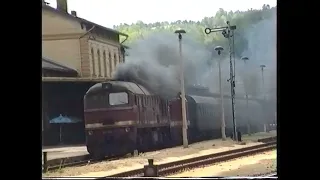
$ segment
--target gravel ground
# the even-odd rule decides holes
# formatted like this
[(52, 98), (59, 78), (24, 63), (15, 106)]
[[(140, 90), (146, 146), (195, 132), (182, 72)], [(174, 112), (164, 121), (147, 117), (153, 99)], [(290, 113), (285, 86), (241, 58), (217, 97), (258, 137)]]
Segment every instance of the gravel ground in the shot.
[(129, 170), (140, 168), (147, 164), (147, 159), (152, 158), (154, 159), (155, 164), (165, 163), (204, 155), (214, 153), (256, 145), (261, 143), (256, 142), (257, 139), (275, 136), (277, 132), (273, 131), (269, 133), (258, 133), (254, 135), (250, 136), (244, 136), (242, 141), (246, 142), (246, 145), (241, 145), (235, 144), (230, 138), (226, 141), (216, 140), (205, 141), (189, 145), (189, 148), (185, 149), (181, 146), (151, 152), (143, 153), (136, 157), (129, 157), (117, 160), (106, 161), (99, 163), (93, 164), (89, 164), (85, 166), (73, 167), (67, 167), (60, 170), (49, 172), (42, 174), (45, 177), (60, 177), (62, 176), (67, 177), (71, 176), (86, 177), (99, 177), (106, 176)]
[(251, 156), (249, 156), (225, 162), (215, 164), (211, 166), (208, 166), (201, 168), (194, 169), (173, 175), (167, 177), (195, 177), (222, 176), (226, 177), (235, 176), (253, 176), (259, 174), (265, 174), (276, 171), (277, 164), (276, 150), (274, 150)]

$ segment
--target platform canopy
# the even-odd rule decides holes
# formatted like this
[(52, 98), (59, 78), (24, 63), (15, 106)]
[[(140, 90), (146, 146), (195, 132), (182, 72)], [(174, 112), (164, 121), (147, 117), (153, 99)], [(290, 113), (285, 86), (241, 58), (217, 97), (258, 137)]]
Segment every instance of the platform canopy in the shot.
[(42, 69), (45, 70), (50, 70), (57, 71), (61, 72), (74, 73), (78, 74), (79, 73), (75, 70), (59, 63), (52, 60), (48, 58), (42, 57)]

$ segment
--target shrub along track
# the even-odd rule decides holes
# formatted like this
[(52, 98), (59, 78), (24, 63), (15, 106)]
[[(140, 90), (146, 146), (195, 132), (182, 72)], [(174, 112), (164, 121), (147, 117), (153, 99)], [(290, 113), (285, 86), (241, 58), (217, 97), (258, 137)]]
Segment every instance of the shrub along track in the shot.
[[(162, 177), (170, 174), (174, 174), (178, 172), (180, 172), (186, 169), (199, 168), (199, 167), (208, 165), (237, 158), (241, 157), (255, 154), (271, 150), (277, 148), (275, 139), (271, 139), (270, 138), (271, 142), (266, 142), (263, 144), (253, 146), (249, 147), (232, 150), (213, 154), (182, 160), (163, 164), (158, 165), (158, 175)], [(139, 169), (138, 169), (120, 173), (113, 175), (109, 177), (140, 177), (144, 176), (143, 172), (145, 172), (143, 168)]]

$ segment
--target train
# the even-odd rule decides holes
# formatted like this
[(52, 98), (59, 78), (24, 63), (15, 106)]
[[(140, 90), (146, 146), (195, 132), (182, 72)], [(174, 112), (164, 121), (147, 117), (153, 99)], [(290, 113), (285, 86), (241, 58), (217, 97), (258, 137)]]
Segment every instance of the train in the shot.
[[(169, 99), (164, 98), (152, 93), (148, 89), (137, 83), (117, 80), (112, 80), (106, 82), (98, 83), (89, 88), (84, 97), (84, 114), (87, 152), (94, 158), (102, 158), (106, 156), (121, 155), (132, 153), (136, 150), (143, 152), (155, 149), (166, 148), (176, 146), (182, 144), (182, 127), (181, 98), (178, 94), (176, 97)], [(190, 91), (186, 96), (186, 104), (188, 135), (188, 139), (191, 143), (200, 141), (206, 139), (221, 138), (221, 109), (220, 104), (221, 100), (219, 94), (206, 93), (194, 91)], [(261, 115), (263, 112), (263, 107), (262, 103), (254, 99), (236, 98), (236, 119), (237, 129), (245, 134), (249, 124), (251, 133), (261, 130)], [(232, 134), (233, 122), (232, 124), (231, 102), (230, 97), (224, 95), (224, 101), (226, 132), (228, 136)], [(246, 110), (251, 109), (249, 114)]]

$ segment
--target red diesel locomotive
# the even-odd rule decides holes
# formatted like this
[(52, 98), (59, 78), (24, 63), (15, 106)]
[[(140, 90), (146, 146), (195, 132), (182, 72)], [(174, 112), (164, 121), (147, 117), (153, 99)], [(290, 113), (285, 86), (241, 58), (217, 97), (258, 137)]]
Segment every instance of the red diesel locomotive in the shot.
[[(135, 150), (141, 152), (159, 148), (170, 147), (182, 144), (182, 131), (181, 98), (174, 98), (169, 101), (153, 94), (141, 85), (132, 82), (120, 81), (107, 81), (109, 82), (98, 83), (91, 87), (86, 93), (84, 97), (84, 110), (87, 151), (95, 158), (101, 158), (105, 156), (126, 154), (131, 153)], [(204, 139), (221, 137), (220, 116), (220, 96), (211, 94), (204, 95), (186, 95), (187, 103), (188, 138), (189, 142), (199, 141)], [(254, 100), (247, 101), (241, 98), (236, 101), (237, 117), (237, 128), (244, 133), (249, 121), (251, 123), (251, 133), (258, 131), (257, 127), (262, 127), (260, 119), (262, 112), (262, 108), (258, 101)], [(232, 131), (232, 122), (230, 98), (224, 97), (226, 129), (227, 135), (231, 135)], [(248, 109), (252, 110), (250, 114), (246, 113)]]
[[(87, 92), (84, 98), (84, 109), (87, 149), (90, 155), (97, 157), (124, 154), (136, 150), (141, 151), (145, 151), (156, 147), (173, 145), (179, 142), (181, 127), (181, 121), (170, 121), (170, 115), (168, 105), (168, 101), (162, 99), (158, 96), (152, 94), (142, 86), (131, 82), (117, 81), (111, 81), (103, 83), (99, 83), (91, 87)], [(172, 131), (172, 129), (177, 129), (177, 131)]]

